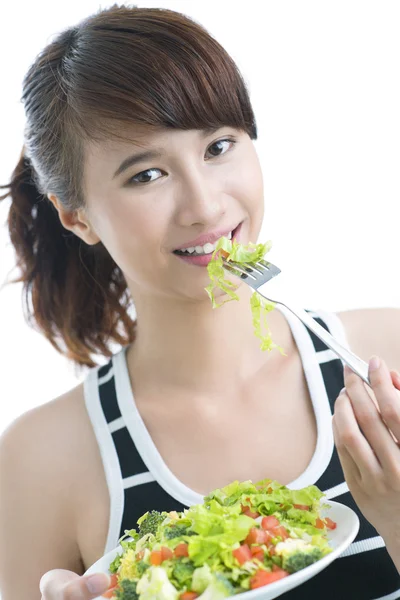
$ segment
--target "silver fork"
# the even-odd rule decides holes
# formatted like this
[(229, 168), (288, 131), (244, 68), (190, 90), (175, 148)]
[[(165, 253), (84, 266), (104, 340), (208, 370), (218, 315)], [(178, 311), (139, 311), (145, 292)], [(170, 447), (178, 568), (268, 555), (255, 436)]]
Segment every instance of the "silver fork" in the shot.
[(279, 268), (266, 260), (261, 260), (256, 263), (249, 264), (237, 263), (233, 261), (227, 261), (224, 257), (223, 262), (224, 269), (242, 280), (266, 299), (270, 301), (286, 307), (316, 335), (359, 376), (371, 387), (371, 385), (368, 374), (368, 364), (356, 355), (343, 346), (327, 331), (304, 310), (296, 307), (290, 306), (278, 298), (283, 297), (279, 291), (279, 287), (274, 278), (282, 272)]

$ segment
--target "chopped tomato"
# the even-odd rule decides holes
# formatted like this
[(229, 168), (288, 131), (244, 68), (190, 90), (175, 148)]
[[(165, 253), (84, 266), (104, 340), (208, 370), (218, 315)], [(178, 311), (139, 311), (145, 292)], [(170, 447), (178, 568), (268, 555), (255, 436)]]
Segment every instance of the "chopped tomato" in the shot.
[(255, 574), (251, 579), (250, 584), (251, 589), (255, 589), (269, 584), (279, 580), (290, 574), (283, 570), (270, 572), (260, 569)]
[(259, 513), (251, 510), (250, 508), (246, 507), (246, 510), (241, 511), (247, 516), (254, 519), (258, 518), (260, 515)]
[(327, 528), (332, 530), (336, 528), (337, 526), (336, 522), (332, 521), (328, 516), (325, 520)]
[(264, 551), (262, 547), (260, 546), (252, 546), (250, 550), (251, 550), (252, 557), (257, 559), (261, 561), (263, 561), (264, 557)]
[(266, 542), (264, 543), (271, 543), (272, 539), (275, 537), (274, 530), (275, 529), (270, 529), (272, 530), (263, 530), (266, 536)]
[(275, 536), (279, 536), (282, 537), (282, 540), (289, 538), (289, 534), (285, 527), (280, 525), (281, 526), (275, 527), (272, 531), (272, 532)]
[(309, 510), (309, 506), (308, 505), (298, 504), (293, 504), (294, 508), (302, 510)]
[(175, 557), (179, 558), (182, 557), (187, 557), (189, 556), (188, 549), (188, 544), (183, 542), (179, 544), (178, 544), (174, 551)]
[(103, 593), (101, 597), (108, 598), (112, 598), (115, 594), (115, 592), (118, 586), (118, 578), (116, 573), (110, 575), (110, 585), (109, 589), (105, 592)]
[(258, 518), (260, 515), (259, 513), (251, 510), (251, 507), (242, 504), (241, 507), (242, 513), (254, 519)]
[(325, 525), (323, 521), (319, 518), (316, 519), (315, 527), (319, 529), (324, 529), (325, 527)]
[(115, 594), (115, 592), (118, 586), (118, 577), (116, 573), (112, 573), (110, 576), (110, 586), (107, 591), (102, 594), (101, 597), (104, 598), (112, 598)]
[(255, 528), (251, 528), (245, 540), (245, 543), (250, 545), (253, 544), (259, 544), (259, 545), (267, 543), (268, 539), (267, 533), (262, 529), (254, 527)]
[(243, 544), (238, 548), (232, 551), (233, 556), (237, 559), (240, 565), (241, 565), (248, 561), (252, 559), (252, 554), (250, 548), (247, 544)]
[(151, 565), (156, 566), (157, 566), (161, 565), (163, 558), (162, 560), (162, 555), (160, 550), (153, 550), (150, 555), (150, 561)]
[(195, 600), (200, 595), (195, 592), (189, 591), (187, 591), (180, 595), (180, 600)]
[(161, 555), (162, 561), (172, 559), (173, 557), (173, 551), (167, 547), (164, 547), (164, 545), (161, 549)]
[(264, 530), (270, 530), (278, 526), (279, 526), (279, 520), (274, 516), (267, 516), (262, 519), (261, 525)]

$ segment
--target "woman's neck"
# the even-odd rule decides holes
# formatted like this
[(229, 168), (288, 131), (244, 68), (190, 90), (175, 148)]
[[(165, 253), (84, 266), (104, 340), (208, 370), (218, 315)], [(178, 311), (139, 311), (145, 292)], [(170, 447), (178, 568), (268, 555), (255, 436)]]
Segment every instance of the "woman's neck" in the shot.
[[(172, 299), (150, 297), (135, 299), (135, 304), (138, 320), (136, 340), (127, 351), (128, 366), (135, 380), (139, 380), (147, 389), (147, 382), (153, 389), (161, 386), (185, 388), (202, 392), (226, 392), (255, 374), (269, 362), (272, 368), (275, 361), (284, 359), (276, 348), (272, 353), (260, 351), (260, 341), (254, 334), (250, 304), (251, 290), (244, 285), (238, 291), (241, 300), (229, 302), (217, 309), (212, 309), (209, 299), (204, 302), (182, 302)], [(280, 346), (289, 342), (287, 321), (278, 310), (273, 310), (267, 317), (273, 340)]]

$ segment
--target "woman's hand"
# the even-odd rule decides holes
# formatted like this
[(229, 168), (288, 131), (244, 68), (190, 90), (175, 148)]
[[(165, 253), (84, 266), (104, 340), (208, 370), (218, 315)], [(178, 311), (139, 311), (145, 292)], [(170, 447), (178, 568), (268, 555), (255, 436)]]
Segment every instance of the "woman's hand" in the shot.
[(354, 499), (362, 513), (384, 539), (388, 550), (400, 572), (400, 393), (400, 374), (395, 371), (390, 371), (383, 360), (372, 357), (369, 363), (369, 375), (375, 402), (362, 379), (346, 366), (344, 372), (345, 386), (337, 398), (332, 422), (335, 442), (348, 487)]
[(42, 596), (42, 600), (91, 600), (96, 598), (107, 590), (110, 586), (111, 579), (108, 575), (101, 573), (89, 576), (82, 577), (71, 571), (60, 569), (54, 569), (44, 574), (40, 582), (40, 589)]

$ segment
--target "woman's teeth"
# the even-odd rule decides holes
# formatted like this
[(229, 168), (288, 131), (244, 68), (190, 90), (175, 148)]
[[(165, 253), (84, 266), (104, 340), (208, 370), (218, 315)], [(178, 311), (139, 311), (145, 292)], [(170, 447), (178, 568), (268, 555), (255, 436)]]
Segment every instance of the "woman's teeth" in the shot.
[[(180, 250), (179, 252), (183, 254), (194, 254), (196, 255), (211, 254), (215, 249), (219, 240), (213, 244), (209, 243), (204, 244), (206, 245), (200, 246), (191, 247), (184, 249)], [(232, 232), (231, 232), (225, 236), (229, 239), (233, 238), (232, 237)]]

